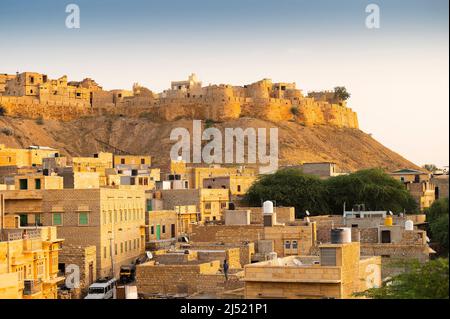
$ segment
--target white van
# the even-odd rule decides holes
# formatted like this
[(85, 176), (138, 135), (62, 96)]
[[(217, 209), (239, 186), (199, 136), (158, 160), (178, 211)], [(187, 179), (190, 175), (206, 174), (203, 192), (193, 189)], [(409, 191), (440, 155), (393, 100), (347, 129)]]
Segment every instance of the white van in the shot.
[(115, 295), (116, 291), (116, 279), (112, 278), (114, 279), (107, 279), (99, 280), (91, 285), (90, 286), (88, 290), (88, 295), (84, 298), (87, 299), (113, 299)]

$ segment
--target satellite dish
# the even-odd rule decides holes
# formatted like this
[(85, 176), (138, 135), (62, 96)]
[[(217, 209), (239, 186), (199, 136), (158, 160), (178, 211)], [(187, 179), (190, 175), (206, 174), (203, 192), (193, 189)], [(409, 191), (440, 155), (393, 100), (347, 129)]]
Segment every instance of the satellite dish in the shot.
[(426, 237), (426, 242), (429, 243), (430, 243), (430, 239), (427, 235)]
[(307, 216), (310, 216), (310, 213), (307, 209), (305, 213)]
[(147, 250), (146, 255), (148, 259), (152, 259), (153, 257), (152, 253), (149, 251), (148, 252)]
[(390, 211), (388, 212), (390, 216), (394, 216), (393, 215), (392, 211)]
[(295, 258), (294, 257), (293, 262), (296, 266), (302, 266), (303, 264), (299, 259)]

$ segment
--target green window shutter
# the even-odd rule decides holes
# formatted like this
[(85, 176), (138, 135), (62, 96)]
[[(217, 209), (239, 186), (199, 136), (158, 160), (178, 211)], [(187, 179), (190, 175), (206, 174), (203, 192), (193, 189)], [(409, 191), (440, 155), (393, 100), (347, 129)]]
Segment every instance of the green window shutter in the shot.
[(152, 211), (152, 201), (151, 200), (147, 200), (147, 211)]
[(61, 213), (53, 213), (53, 225), (62, 225), (62, 218)]
[(79, 225), (88, 225), (88, 213), (79, 213)]

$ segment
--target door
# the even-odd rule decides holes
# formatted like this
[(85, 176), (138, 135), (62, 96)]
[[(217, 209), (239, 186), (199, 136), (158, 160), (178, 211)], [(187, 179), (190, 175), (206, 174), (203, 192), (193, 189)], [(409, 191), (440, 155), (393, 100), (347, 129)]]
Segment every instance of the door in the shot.
[(93, 263), (91, 263), (93, 262), (89, 263), (89, 276), (88, 281), (90, 286), (94, 281), (94, 274)]
[(28, 215), (26, 214), (21, 214), (20, 217), (20, 226), (28, 226)]
[(156, 239), (159, 240), (160, 240), (161, 230), (161, 225), (157, 225), (156, 228)]
[(381, 233), (381, 243), (391, 243), (391, 232), (388, 230), (383, 230)]
[(175, 230), (175, 224), (171, 224), (171, 238), (175, 238), (176, 237)]

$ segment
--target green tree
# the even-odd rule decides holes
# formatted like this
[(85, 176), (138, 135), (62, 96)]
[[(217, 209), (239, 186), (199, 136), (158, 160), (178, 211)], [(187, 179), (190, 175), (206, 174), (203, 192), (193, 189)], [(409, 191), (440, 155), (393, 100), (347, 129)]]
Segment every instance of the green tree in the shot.
[(348, 209), (356, 204), (365, 204), (366, 209), (371, 210), (390, 210), (394, 212), (402, 212), (405, 210), (410, 213), (416, 212), (417, 204), (401, 182), (391, 177), (380, 169), (366, 169), (348, 175), (344, 175), (331, 178), (326, 181), (327, 193), (328, 196), (327, 201), (332, 213), (338, 214), (342, 212), (344, 202)]
[(439, 243), (440, 253), (448, 256), (449, 248), (449, 198), (443, 198), (434, 202), (431, 206), (426, 212), (430, 230), (430, 237), (433, 242)]
[(448, 259), (439, 258), (422, 264), (415, 260), (404, 263), (406, 270), (405, 272), (394, 276), (384, 281), (381, 287), (377, 288), (372, 288), (364, 292), (356, 294), (358, 296), (363, 296), (376, 299), (449, 299), (449, 268)]
[(318, 178), (314, 176), (304, 174), (300, 169), (282, 169), (273, 174), (263, 176), (250, 187), (244, 199), (249, 205), (260, 206), (264, 200), (274, 200), (278, 206), (291, 206), (295, 207), (297, 216), (300, 216), (307, 210), (316, 215), (328, 213), (328, 207), (326, 201), (326, 191), (325, 184)]
[(347, 92), (347, 89), (343, 86), (339, 86), (334, 88), (334, 97), (339, 100), (344, 101), (346, 101), (349, 97), (350, 99), (351, 94)]

